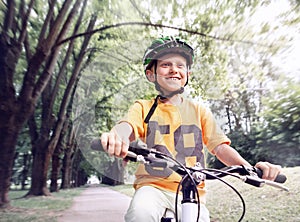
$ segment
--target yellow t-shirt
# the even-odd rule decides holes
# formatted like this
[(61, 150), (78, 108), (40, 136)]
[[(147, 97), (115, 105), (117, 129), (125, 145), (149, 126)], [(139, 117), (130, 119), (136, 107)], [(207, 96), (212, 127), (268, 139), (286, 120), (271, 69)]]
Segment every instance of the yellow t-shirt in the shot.
[[(159, 101), (158, 105), (151, 118), (148, 124), (144, 123), (144, 120), (155, 100), (142, 100), (136, 101), (130, 109), (127, 115), (122, 121), (128, 122), (134, 128), (135, 137), (140, 139), (146, 143), (148, 147), (155, 149), (171, 156), (186, 166), (193, 167), (197, 161), (204, 167), (205, 165), (204, 144), (210, 152), (218, 145), (224, 143), (230, 144), (230, 140), (225, 135), (217, 124), (210, 110), (202, 104), (198, 104), (184, 98), (182, 103), (177, 106), (169, 104), (165, 104)], [(137, 190), (140, 186), (149, 185), (162, 189), (176, 192), (181, 176), (169, 169), (152, 168), (146, 165), (140, 164), (136, 172), (136, 178), (134, 186)], [(202, 197), (205, 193), (204, 189), (205, 183), (199, 185), (199, 193)]]

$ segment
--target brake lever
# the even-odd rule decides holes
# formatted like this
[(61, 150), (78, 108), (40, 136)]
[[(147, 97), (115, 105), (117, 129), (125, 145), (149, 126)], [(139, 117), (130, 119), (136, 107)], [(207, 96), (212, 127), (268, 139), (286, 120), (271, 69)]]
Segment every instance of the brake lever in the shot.
[(128, 152), (125, 158), (124, 157), (124, 161), (128, 161), (137, 162), (144, 164), (149, 164), (150, 162), (148, 158), (143, 155), (140, 155), (139, 153), (139, 155), (131, 151), (128, 151)]
[(246, 183), (257, 187), (261, 187), (265, 185), (265, 184), (273, 187), (278, 188), (285, 191), (289, 192), (289, 188), (277, 182), (272, 181), (259, 178), (258, 176), (241, 176), (240, 179)]
[(281, 189), (285, 191), (289, 192), (289, 188), (283, 185), (273, 181), (265, 180), (264, 179), (265, 184), (266, 184), (273, 187)]
[[(242, 164), (243, 172), (239, 172), (240, 175), (248, 175), (256, 177), (262, 178), (263, 173), (261, 169), (254, 167), (248, 167), (243, 165)], [(287, 178), (284, 174), (280, 174), (275, 178), (274, 182), (281, 183), (286, 183), (284, 182), (288, 179)]]
[(250, 167), (242, 166), (244, 171), (240, 179), (244, 181), (244, 182), (257, 187), (261, 187), (265, 185), (266, 184), (270, 186), (284, 190), (288, 192), (289, 190), (288, 188), (281, 184), (279, 183), (284, 183), (286, 180), (286, 176), (282, 174), (278, 175), (275, 180), (275, 181), (266, 180), (261, 178), (262, 176), (262, 171), (259, 169), (254, 167)]

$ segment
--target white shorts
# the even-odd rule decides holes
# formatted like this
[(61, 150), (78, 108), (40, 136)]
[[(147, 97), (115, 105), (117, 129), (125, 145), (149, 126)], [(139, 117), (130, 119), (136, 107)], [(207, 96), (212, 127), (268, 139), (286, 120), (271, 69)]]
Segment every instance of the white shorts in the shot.
[[(158, 189), (154, 187), (150, 186), (143, 186), (136, 191), (132, 199), (129, 207), (125, 216), (125, 222), (160, 222), (166, 211), (167, 208), (175, 213), (175, 203), (176, 193), (171, 192)], [(199, 222), (210, 222), (209, 216), (209, 212), (203, 203), (201, 204), (200, 213), (200, 217)], [(181, 206), (180, 202), (181, 200), (181, 196), (179, 197), (177, 208), (179, 221), (181, 216)]]

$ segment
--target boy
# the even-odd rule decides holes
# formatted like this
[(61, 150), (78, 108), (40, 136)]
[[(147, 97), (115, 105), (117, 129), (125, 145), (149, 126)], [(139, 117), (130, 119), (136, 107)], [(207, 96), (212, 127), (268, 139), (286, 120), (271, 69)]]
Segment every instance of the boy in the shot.
[[(143, 60), (145, 72), (147, 79), (154, 84), (159, 94), (155, 99), (150, 101), (142, 100), (136, 101), (130, 109), (126, 117), (113, 127), (110, 132), (102, 134), (101, 139), (102, 146), (108, 154), (124, 158), (127, 153), (129, 143), (138, 138), (142, 139), (148, 146), (173, 157), (187, 166), (194, 166), (197, 161), (204, 167), (204, 159), (203, 145), (222, 162), (226, 165), (242, 165), (251, 166), (230, 146), (230, 141), (218, 126), (210, 110), (201, 104), (195, 103), (184, 98), (180, 95), (184, 90), (184, 86), (187, 85), (194, 54), (193, 48), (184, 41), (176, 37), (164, 37), (155, 40), (146, 51)], [(132, 222), (149, 221), (158, 222), (168, 208), (174, 212), (175, 195), (178, 184), (181, 178), (176, 173), (169, 171), (161, 171), (140, 165), (137, 170), (134, 186), (136, 191), (125, 217), (125, 222)], [(280, 167), (266, 162), (260, 162), (255, 165), (262, 170), (264, 179), (274, 180), (280, 171)], [(199, 193), (201, 202), (200, 222), (209, 221), (209, 213), (205, 206), (205, 186), (204, 182), (199, 185), (200, 189)]]

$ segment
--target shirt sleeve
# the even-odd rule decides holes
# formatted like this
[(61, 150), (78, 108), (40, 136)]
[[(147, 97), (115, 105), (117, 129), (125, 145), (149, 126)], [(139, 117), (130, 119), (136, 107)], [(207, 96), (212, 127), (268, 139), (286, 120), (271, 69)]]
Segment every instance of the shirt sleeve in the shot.
[(201, 121), (202, 135), (204, 144), (205, 144), (210, 152), (217, 146), (224, 143), (230, 145), (231, 141), (230, 140), (224, 133), (218, 124), (212, 113), (210, 109), (203, 105), (201, 106), (200, 107), (200, 113)]
[(144, 114), (144, 106), (142, 102), (140, 101), (136, 101), (130, 108), (127, 113), (119, 122), (125, 122), (129, 123), (132, 127), (134, 132), (135, 138), (144, 138), (145, 136)]

